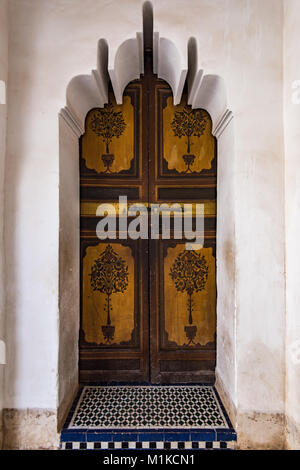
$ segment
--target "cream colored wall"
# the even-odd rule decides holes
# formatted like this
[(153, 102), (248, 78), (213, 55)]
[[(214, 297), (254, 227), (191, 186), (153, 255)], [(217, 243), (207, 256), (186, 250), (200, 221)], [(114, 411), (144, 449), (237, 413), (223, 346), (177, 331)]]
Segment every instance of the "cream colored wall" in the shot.
[[(162, 36), (173, 40), (180, 52), (182, 68), (187, 64), (186, 43), (192, 35), (198, 40), (198, 65), (207, 73), (217, 74), (225, 80), (229, 107), (235, 115), (229, 133), (220, 137), (220, 144), (227, 149), (226, 160), (219, 163), (227, 177), (222, 183), (222, 194), (228, 195), (228, 204), (222, 203), (223, 230), (218, 237), (219, 262), (228, 273), (221, 279), (223, 294), (218, 306), (220, 346), (218, 353), (217, 374), (236, 411), (236, 423), (242, 447), (282, 447), (284, 438), (285, 350), (284, 345), (285, 316), (284, 291), (284, 191), (282, 63), (283, 10), (281, 0), (154, 0), (154, 27)], [(142, 30), (142, 0), (111, 1), (91, 0), (81, 0), (9, 0), (10, 31), (9, 110), (6, 178), (6, 220), (5, 239), (7, 282), (7, 322), (8, 356), (5, 407), (20, 409), (35, 408), (55, 410), (64, 398), (65, 390), (72, 389), (76, 380), (75, 362), (76, 349), (60, 357), (66, 362), (59, 362), (59, 320), (59, 185), (70, 184), (67, 166), (59, 162), (58, 112), (65, 104), (65, 93), (69, 81), (78, 74), (89, 74), (96, 66), (97, 42), (102, 37), (106, 38), (112, 55), (121, 42)], [(65, 376), (58, 399), (59, 372), (67, 373), (69, 367), (70, 377)], [(66, 200), (62, 211), (68, 212), (68, 205), (76, 202)], [(76, 325), (75, 310), (72, 305), (72, 324)], [(67, 276), (68, 265), (64, 265), (62, 276)], [(66, 231), (60, 239), (66, 244)], [(70, 163), (71, 172), (75, 175), (75, 167)], [(74, 186), (69, 193), (76, 197)]]
[[(176, 2), (170, 13), (167, 2), (153, 2), (155, 14), (154, 27), (173, 41), (183, 53), (187, 38), (194, 35), (198, 42), (198, 63), (205, 72), (217, 74), (225, 79), (228, 98), (228, 105), (234, 116), (234, 147), (230, 164), (232, 173), (227, 188), (231, 194), (228, 200), (228, 226), (223, 239), (218, 236), (219, 250), (223, 255), (221, 262), (228, 267), (228, 294), (235, 280), (234, 313), (231, 294), (226, 308), (226, 296), (222, 296), (223, 309), (218, 318), (224, 320), (224, 328), (218, 324), (218, 331), (222, 330), (223, 350), (218, 355), (217, 372), (237, 410), (236, 426), (239, 432), (241, 447), (282, 447), (284, 443), (285, 356), (284, 351), (285, 311), (284, 282), (284, 189), (282, 63), (283, 35), (283, 13), (281, 1), (238, 0), (184, 2), (185, 9), (180, 2)], [(223, 317), (225, 311), (228, 321)]]
[(6, 195), (5, 208), (6, 286), (7, 302), (6, 306), (7, 322), (7, 364), (5, 382), (6, 395), (5, 408), (45, 408), (56, 409), (57, 387), (58, 340), (57, 336), (58, 320), (58, 133), (57, 112), (64, 95), (57, 96), (59, 77), (55, 70), (51, 41), (52, 35), (44, 24), (50, 25), (51, 17), (46, 18), (45, 7), (53, 2), (9, 1), (9, 73), (8, 96), (9, 106), (5, 184)]
[(0, 80), (2, 89), (0, 99), (0, 254), (1, 252), (0, 261), (0, 450), (2, 445), (2, 420), (3, 398), (5, 350), (5, 300), (4, 277), (4, 253), (3, 232), (4, 210), (4, 174), (5, 162), (6, 140), (6, 131), (7, 109), (6, 90), (8, 67), (8, 53), (7, 4), (7, 0), (0, 0)]
[(286, 320), (286, 401), (287, 423), (287, 441), (290, 448), (300, 449), (300, 317), (299, 313), (300, 297), (299, 289), (300, 269), (299, 251), (300, 229), (300, 111), (300, 52), (299, 48), (300, 36), (299, 26), (300, 4), (298, 0), (288, 0), (284, 5), (285, 22), (284, 35), (284, 77), (285, 129), (285, 159), (286, 163), (285, 184), (286, 198), (285, 202), (286, 214), (286, 303), (287, 307)]

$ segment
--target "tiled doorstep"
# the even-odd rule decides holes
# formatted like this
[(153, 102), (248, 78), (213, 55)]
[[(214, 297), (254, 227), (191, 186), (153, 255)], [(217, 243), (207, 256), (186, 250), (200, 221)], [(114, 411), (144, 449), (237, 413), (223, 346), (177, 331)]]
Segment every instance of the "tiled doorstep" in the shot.
[(61, 448), (66, 450), (69, 449), (162, 449), (189, 449), (193, 450), (200, 449), (226, 449), (235, 448), (237, 436), (231, 424), (225, 409), (216, 390), (215, 393), (228, 425), (228, 428), (216, 428), (208, 429), (204, 428), (182, 429), (183, 430), (169, 428), (128, 430), (124, 429), (68, 429), (72, 416), (74, 412), (82, 390), (81, 388), (73, 404), (66, 422), (61, 434)]
[(209, 442), (201, 441), (188, 441), (184, 442), (180, 441), (165, 442), (161, 441), (151, 442), (147, 441), (139, 442), (134, 441), (126, 442), (81, 442), (61, 442), (61, 450), (133, 450), (131, 449), (138, 450), (216, 450), (214, 449), (223, 450), (234, 449), (236, 442), (234, 441), (207, 441)]
[(186, 429), (182, 430), (162, 429), (155, 431), (156, 430), (139, 429), (134, 431), (130, 430), (117, 429), (115, 430), (92, 430), (82, 429), (78, 430), (72, 429), (63, 429), (61, 433), (61, 442), (134, 442), (132, 441), (141, 442), (147, 441), (150, 442), (156, 442), (160, 441), (165, 442), (188, 442), (203, 441), (205, 442), (236, 441), (236, 434), (233, 428), (218, 428), (216, 429)]
[(224, 449), (231, 449), (235, 447), (236, 435), (234, 429), (227, 429), (195, 430), (179, 430), (173, 431), (169, 429), (156, 431), (142, 430), (135, 431), (117, 430), (110, 432), (98, 430), (84, 430), (64, 429), (61, 434), (61, 450), (99, 450), (104, 449), (108, 450), (125, 449), (172, 450), (173, 449), (179, 450)]

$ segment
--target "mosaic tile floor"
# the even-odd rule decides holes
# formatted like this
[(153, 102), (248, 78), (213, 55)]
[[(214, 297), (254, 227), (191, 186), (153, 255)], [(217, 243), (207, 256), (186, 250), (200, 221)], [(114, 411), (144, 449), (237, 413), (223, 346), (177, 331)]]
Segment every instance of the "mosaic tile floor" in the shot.
[(106, 429), (132, 429), (145, 428), (149, 429), (168, 428), (178, 429), (187, 428), (229, 428), (213, 388), (209, 386), (87, 386), (83, 389), (73, 416), (68, 427), (75, 429), (84, 428), (93, 429), (97, 428)]
[(108, 450), (123, 449), (150, 450), (159, 449), (163, 450), (178, 449), (194, 450), (223, 449), (235, 448), (236, 434), (227, 415), (224, 407), (214, 387), (206, 385), (155, 386), (149, 385), (144, 386), (134, 385), (96, 386), (83, 386), (79, 391), (71, 409), (61, 434), (61, 449), (66, 450)]

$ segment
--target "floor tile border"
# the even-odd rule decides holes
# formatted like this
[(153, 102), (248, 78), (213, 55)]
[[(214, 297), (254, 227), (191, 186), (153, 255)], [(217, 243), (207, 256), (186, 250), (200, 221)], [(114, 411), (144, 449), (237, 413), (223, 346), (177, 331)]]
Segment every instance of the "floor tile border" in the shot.
[(74, 442), (70, 441), (61, 443), (61, 450), (135, 450), (209, 450), (220, 449), (218, 450), (234, 449), (235, 445), (235, 441), (174, 441), (170, 442), (162, 441), (153, 442), (149, 441), (138, 442), (140, 441), (104, 442)]

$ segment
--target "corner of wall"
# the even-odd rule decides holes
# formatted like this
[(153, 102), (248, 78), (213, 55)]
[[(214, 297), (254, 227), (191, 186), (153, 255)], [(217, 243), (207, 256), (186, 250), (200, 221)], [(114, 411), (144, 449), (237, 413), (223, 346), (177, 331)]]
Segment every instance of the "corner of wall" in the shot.
[(236, 428), (237, 416), (237, 411), (236, 406), (232, 399), (231, 395), (229, 391), (225, 385), (218, 372), (217, 370), (216, 373), (216, 377), (215, 386), (218, 393), (227, 412), (231, 422), (234, 428)]

